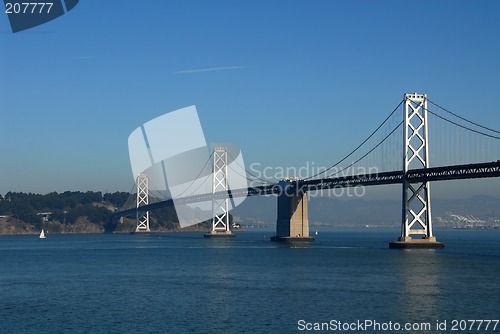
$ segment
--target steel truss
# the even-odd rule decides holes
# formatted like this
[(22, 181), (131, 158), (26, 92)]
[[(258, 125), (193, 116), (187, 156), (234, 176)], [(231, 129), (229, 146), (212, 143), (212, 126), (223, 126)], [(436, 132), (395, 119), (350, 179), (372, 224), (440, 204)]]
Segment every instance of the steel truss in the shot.
[(428, 180), (423, 180), (414, 184), (410, 183), (408, 179), (408, 170), (415, 165), (424, 168), (430, 168), (428, 149), (427, 98), (426, 94), (415, 94), (405, 94), (404, 99), (403, 149), (402, 210), (402, 228), (400, 240), (405, 241), (413, 235), (422, 235), (426, 238), (433, 238), (431, 211), (430, 184)]
[[(212, 232), (230, 232), (229, 215), (228, 183), (227, 164), (227, 148), (214, 148), (213, 153), (213, 171), (212, 204), (213, 213), (212, 226)], [(214, 196), (218, 193), (222, 193), (224, 196)]]
[(136, 220), (137, 224), (136, 227), (136, 231), (141, 232), (150, 232), (149, 219), (149, 211), (145, 211), (139, 210), (140, 207), (149, 205), (148, 178), (147, 174), (140, 174), (137, 178), (137, 193)]

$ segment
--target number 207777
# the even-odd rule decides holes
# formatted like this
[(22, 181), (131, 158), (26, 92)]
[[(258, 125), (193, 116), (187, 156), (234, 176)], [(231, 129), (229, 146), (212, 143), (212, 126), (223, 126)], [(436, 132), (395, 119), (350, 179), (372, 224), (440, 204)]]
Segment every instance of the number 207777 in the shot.
[(5, 13), (8, 14), (49, 14), (51, 9), (53, 5), (53, 2), (29, 2), (17, 3), (19, 2), (11, 3), (7, 2), (5, 5), (6, 9)]

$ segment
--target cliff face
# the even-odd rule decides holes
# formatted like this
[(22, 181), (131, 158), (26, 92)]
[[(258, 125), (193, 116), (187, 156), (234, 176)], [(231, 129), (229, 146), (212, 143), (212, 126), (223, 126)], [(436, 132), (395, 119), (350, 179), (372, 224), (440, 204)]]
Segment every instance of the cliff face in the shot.
[(102, 233), (111, 216), (118, 208), (123, 206), (132, 195), (128, 193), (119, 192), (103, 194), (99, 192), (66, 191), (62, 193), (53, 192), (45, 195), (19, 192), (9, 192), (4, 196), (0, 195), (0, 234), (14, 234), (39, 233), (43, 229), (49, 233)]
[[(92, 222), (86, 217), (78, 217), (74, 223), (69, 226), (58, 221), (50, 221), (42, 223), (41, 228), (36, 227), (21, 220), (9, 217), (10, 218), (0, 218), (0, 235), (39, 234), (42, 227), (48, 234), (71, 234), (104, 233), (104, 226)], [(181, 229), (177, 223), (173, 222), (169, 222), (169, 224), (159, 224), (156, 219), (151, 219), (150, 226), (152, 232), (205, 232), (209, 230), (211, 225), (206, 222), (191, 226)], [(136, 226), (136, 219), (123, 219), (121, 223), (118, 223), (113, 233), (129, 233), (135, 230)]]
[(76, 234), (85, 233), (103, 233), (105, 229), (101, 226), (91, 222), (85, 217), (78, 217), (76, 221), (71, 225), (66, 225), (59, 223), (61, 222), (54, 221), (47, 224), (47, 229), (50, 233), (52, 228), (56, 234), (57, 230), (60, 233), (78, 233)]
[(35, 234), (41, 232), (36, 230), (34, 226), (17, 219), (11, 218), (0, 218), (0, 235), (6, 235), (29, 234)]
[[(160, 223), (158, 218), (151, 217), (150, 222), (150, 228), (152, 232), (206, 232), (210, 230), (211, 226), (211, 222), (204, 222), (184, 228), (180, 228), (178, 222), (172, 221), (168, 221)], [(136, 230), (136, 220), (129, 218), (124, 218), (117, 224), (115, 229), (114, 229), (113, 233), (129, 233)]]
[[(104, 231), (103, 227), (91, 222), (85, 217), (79, 217), (75, 223), (71, 225), (65, 225), (57, 221), (52, 221), (44, 223), (41, 227), (48, 233), (63, 233), (61, 234), (73, 233), (77, 234), (84, 233), (101, 233)], [(0, 235), (9, 235), (32, 234), (40, 234), (40, 229), (32, 225), (15, 218), (0, 218)]]

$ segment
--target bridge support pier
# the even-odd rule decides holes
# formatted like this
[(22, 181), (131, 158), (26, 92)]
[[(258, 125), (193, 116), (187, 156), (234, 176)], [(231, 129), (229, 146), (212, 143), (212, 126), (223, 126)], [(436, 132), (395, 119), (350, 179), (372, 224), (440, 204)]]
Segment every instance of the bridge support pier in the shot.
[[(409, 168), (430, 168), (428, 150), (427, 95), (414, 93), (415, 94), (405, 94), (404, 98), (403, 159), (402, 216), (402, 224), (401, 235), (398, 240), (389, 244), (389, 248), (440, 248), (445, 247), (443, 243), (437, 241), (432, 229), (430, 187), (429, 181), (410, 183), (407, 177)], [(414, 235), (419, 237), (413, 239)]]
[(291, 181), (285, 180), (279, 182), (280, 188), (280, 193), (278, 197), (276, 235), (271, 237), (271, 241), (276, 241), (292, 243), (313, 242), (315, 239), (309, 236), (308, 209), (308, 200), (307, 193), (297, 188), (297, 181)]

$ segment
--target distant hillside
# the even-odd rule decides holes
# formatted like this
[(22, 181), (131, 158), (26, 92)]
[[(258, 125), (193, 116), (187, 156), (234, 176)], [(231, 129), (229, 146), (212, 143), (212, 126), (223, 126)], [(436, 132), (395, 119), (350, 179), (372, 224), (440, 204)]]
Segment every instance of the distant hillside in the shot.
[[(114, 212), (125, 205), (133, 205), (135, 196), (124, 192), (118, 192), (104, 195), (100, 192), (68, 192), (61, 193), (50, 193), (45, 195), (10, 192), (4, 196), (0, 196), (0, 234), (15, 234), (38, 233), (42, 228), (51, 233), (101, 233), (109, 229), (110, 218)], [(164, 208), (150, 213), (150, 225), (153, 231), (167, 231), (174, 230), (179, 228), (177, 217), (174, 208)], [(113, 232), (129, 232), (135, 230), (135, 220), (124, 218), (112, 228)]]

